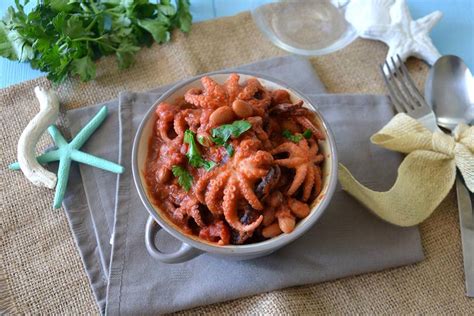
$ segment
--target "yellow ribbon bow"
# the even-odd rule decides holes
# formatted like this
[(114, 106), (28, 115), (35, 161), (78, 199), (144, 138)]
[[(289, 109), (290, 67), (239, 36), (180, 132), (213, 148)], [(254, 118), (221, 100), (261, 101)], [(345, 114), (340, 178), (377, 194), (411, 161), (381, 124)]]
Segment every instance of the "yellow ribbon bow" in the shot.
[(460, 170), (468, 189), (472, 192), (474, 191), (474, 127), (459, 123), (452, 136), (439, 132), (433, 133), (417, 121), (405, 114), (398, 114), (384, 127), (370, 138), (373, 143), (388, 149), (408, 154), (399, 166), (397, 180), (391, 189), (386, 192), (377, 192), (369, 189), (358, 182), (343, 165), (339, 165), (339, 179), (344, 190), (357, 199), (383, 220), (399, 226), (411, 226), (416, 225), (428, 218), (449, 192), (454, 183), (456, 175), (456, 166)]

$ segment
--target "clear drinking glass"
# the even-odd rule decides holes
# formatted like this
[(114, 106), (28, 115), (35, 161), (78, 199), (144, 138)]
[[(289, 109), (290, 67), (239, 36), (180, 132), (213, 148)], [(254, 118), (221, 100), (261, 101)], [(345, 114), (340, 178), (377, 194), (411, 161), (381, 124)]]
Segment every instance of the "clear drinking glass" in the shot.
[(274, 44), (283, 49), (292, 53), (303, 55), (322, 55), (330, 53), (343, 48), (352, 42), (357, 36), (355, 29), (345, 20), (345, 8), (349, 0), (254, 0), (252, 2), (252, 16), (255, 22), (260, 29)]

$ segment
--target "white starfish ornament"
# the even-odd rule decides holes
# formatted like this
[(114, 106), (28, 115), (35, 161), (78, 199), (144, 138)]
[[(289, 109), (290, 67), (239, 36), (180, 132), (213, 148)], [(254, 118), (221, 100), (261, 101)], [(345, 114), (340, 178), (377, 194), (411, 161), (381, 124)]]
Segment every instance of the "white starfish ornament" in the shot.
[[(346, 19), (357, 31), (359, 36), (369, 39), (379, 40), (385, 43), (389, 46), (386, 62), (394, 61), (397, 67), (399, 62), (396, 57), (397, 53), (404, 62), (408, 57), (414, 56), (424, 60), (431, 65), (441, 56), (429, 37), (429, 33), (435, 24), (441, 19), (442, 15), (441, 11), (436, 11), (426, 16), (414, 21), (410, 13), (405, 0), (354, 0), (349, 2), (346, 11)], [(389, 75), (389, 71), (385, 66), (384, 71)]]

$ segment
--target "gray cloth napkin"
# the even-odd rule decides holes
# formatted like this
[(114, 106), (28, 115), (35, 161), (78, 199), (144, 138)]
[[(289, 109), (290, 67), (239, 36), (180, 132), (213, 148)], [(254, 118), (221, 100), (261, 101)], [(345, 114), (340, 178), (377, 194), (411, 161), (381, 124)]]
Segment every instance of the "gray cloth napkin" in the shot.
[[(297, 285), (308, 284), (415, 263), (424, 258), (418, 229), (396, 227), (379, 220), (338, 187), (330, 206), (315, 226), (298, 240), (267, 257), (246, 261), (234, 261), (202, 255), (188, 262), (172, 265), (160, 263), (149, 256), (144, 245), (144, 229), (148, 214), (141, 202), (135, 189), (131, 173), (131, 148), (135, 132), (144, 114), (168, 87), (163, 87), (149, 93), (121, 93), (119, 99), (105, 104), (109, 109), (109, 117), (84, 147), (85, 151), (114, 161), (118, 159), (126, 171), (119, 176), (82, 165), (73, 165), (64, 205), (93, 290), (101, 311), (111, 314), (146, 314), (171, 312)], [(394, 181), (400, 160), (399, 155), (370, 144), (369, 137), (383, 126), (393, 115), (387, 99), (382, 96), (358, 95), (324, 95), (324, 89), (308, 61), (295, 57), (280, 57), (237, 68), (275, 77), (298, 89), (318, 105), (333, 130), (336, 138), (340, 160), (365, 184), (380, 190), (388, 189)], [(68, 111), (69, 126), (73, 135), (97, 112), (101, 105)], [(159, 233), (160, 247), (170, 249), (177, 246), (177, 242), (164, 232)]]

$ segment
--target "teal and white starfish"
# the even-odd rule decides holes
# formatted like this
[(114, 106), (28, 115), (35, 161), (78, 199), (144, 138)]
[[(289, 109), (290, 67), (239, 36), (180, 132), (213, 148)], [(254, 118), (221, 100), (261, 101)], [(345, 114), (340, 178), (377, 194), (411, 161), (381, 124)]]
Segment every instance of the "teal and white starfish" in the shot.
[[(59, 208), (63, 200), (67, 185), (71, 163), (73, 161), (85, 164), (115, 173), (122, 173), (125, 169), (117, 164), (81, 151), (80, 149), (105, 119), (108, 113), (108, 109), (105, 105), (99, 111), (81, 130), (72, 140), (68, 143), (55, 125), (49, 126), (48, 131), (56, 145), (57, 149), (45, 153), (37, 157), (37, 161), (41, 164), (55, 161), (59, 161), (59, 165), (56, 188), (54, 199), (54, 208)], [(12, 170), (20, 170), (19, 163), (15, 162), (8, 167)]]

